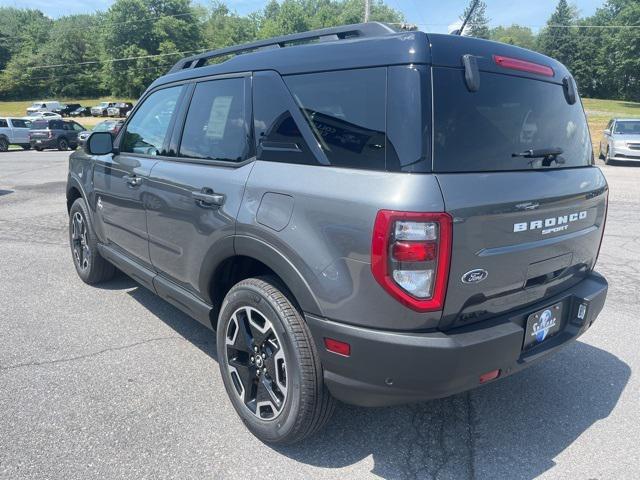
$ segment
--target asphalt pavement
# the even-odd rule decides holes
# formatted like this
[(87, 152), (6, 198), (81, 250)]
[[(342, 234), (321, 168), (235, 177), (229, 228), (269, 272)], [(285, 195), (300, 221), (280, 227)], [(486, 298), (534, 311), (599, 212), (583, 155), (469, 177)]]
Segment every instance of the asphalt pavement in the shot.
[[(374, 478), (397, 479), (530, 479), (634, 479), (640, 477), (640, 361), (638, 308), (640, 304), (640, 166), (601, 166), (610, 184), (609, 218), (597, 268), (611, 283), (606, 306), (594, 326), (579, 340), (545, 362), (519, 374), (451, 398), (402, 407), (369, 409), (340, 405), (327, 428), (301, 445), (274, 448), (264, 444), (247, 432), (228, 401), (217, 366), (214, 334), (123, 275), (99, 287), (86, 286), (75, 274), (67, 241), (67, 219), (64, 196), (68, 152), (12, 152), (0, 154), (0, 479), (129, 479), (133, 478), (220, 479), (359, 479)], [(411, 365), (406, 368), (434, 368), (427, 365)]]

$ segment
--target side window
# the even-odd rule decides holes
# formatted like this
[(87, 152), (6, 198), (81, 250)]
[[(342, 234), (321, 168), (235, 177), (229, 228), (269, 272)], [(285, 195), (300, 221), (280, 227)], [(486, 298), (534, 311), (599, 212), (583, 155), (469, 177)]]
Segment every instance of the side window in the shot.
[(288, 76), (284, 78), (303, 114), (311, 126), (315, 135), (331, 165), (362, 169), (385, 170), (385, 150), (386, 136), (385, 132), (386, 112), (386, 68), (373, 68), (367, 69), (296, 75)]
[(8, 126), (7, 121), (4, 119), (0, 119), (0, 128), (7, 128)]
[(14, 128), (29, 128), (28, 122), (22, 119), (10, 119), (11, 123)]
[(254, 75), (253, 84), (253, 106), (255, 135), (257, 144), (257, 159), (262, 160), (301, 164), (319, 164), (310, 150), (288, 106), (296, 107), (280, 77), (268, 72), (259, 72)]
[(49, 124), (49, 128), (53, 130), (60, 130), (64, 129), (64, 125), (62, 121), (52, 120)]
[(72, 128), (70, 124), (65, 122), (62, 125), (62, 129), (68, 131), (72, 130)]
[(204, 82), (196, 84), (186, 119), (179, 151), (180, 156), (199, 159), (222, 160), (236, 162), (244, 160), (249, 156), (248, 130), (246, 119), (245, 78), (231, 78)]
[(79, 124), (74, 122), (71, 124), (74, 130), (78, 132), (84, 131), (84, 128)]
[(167, 132), (183, 86), (177, 86), (159, 90), (148, 96), (129, 122), (121, 144), (120, 151), (125, 152), (152, 155), (160, 155), (163, 151), (163, 146)]

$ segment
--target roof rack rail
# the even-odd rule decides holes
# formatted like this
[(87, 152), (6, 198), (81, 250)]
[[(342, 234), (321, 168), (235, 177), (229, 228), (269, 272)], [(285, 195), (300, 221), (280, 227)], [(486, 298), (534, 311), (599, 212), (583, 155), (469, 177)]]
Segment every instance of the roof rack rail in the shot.
[(364, 23), (325, 28), (301, 33), (286, 35), (206, 52), (185, 58), (177, 62), (168, 73), (174, 73), (181, 70), (202, 67), (209, 59), (230, 55), (238, 55), (268, 48), (282, 48), (290, 44), (301, 44), (312, 40), (325, 41), (333, 41), (351, 38), (379, 36), (397, 32), (391, 26), (378, 22)]

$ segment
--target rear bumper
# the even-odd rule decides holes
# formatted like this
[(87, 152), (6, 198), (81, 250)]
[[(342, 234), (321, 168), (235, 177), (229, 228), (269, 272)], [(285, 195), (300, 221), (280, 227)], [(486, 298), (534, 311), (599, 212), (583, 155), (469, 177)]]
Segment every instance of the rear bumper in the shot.
[(41, 148), (45, 149), (52, 148), (57, 148), (57, 139), (53, 138), (55, 139), (38, 139), (41, 141), (35, 140), (30, 140), (30, 144), (32, 148)]
[[(480, 386), (479, 376), (500, 368), (500, 378), (513, 374), (542, 359), (578, 337), (589, 328), (603, 308), (608, 286), (607, 281), (600, 274), (592, 273), (584, 280), (567, 291), (524, 309), (470, 326), (444, 332), (414, 333), (402, 333), (367, 329), (334, 322), (307, 314), (306, 318), (323, 363), (325, 381), (332, 394), (343, 402), (364, 406), (384, 406), (444, 397)], [(543, 343), (525, 352), (522, 351), (526, 319), (530, 313), (560, 301), (567, 302), (561, 331)], [(351, 353), (348, 358), (327, 351), (323, 345), (325, 336), (351, 344)], [(586, 314), (582, 320), (578, 318), (579, 305), (587, 305)]]

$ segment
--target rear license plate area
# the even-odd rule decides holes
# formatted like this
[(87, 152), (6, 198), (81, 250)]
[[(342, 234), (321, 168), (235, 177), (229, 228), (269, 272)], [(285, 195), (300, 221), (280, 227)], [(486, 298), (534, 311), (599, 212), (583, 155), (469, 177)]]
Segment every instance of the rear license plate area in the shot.
[(523, 345), (523, 350), (528, 350), (543, 343), (557, 334), (561, 330), (563, 322), (563, 315), (565, 308), (563, 301), (557, 303), (530, 314), (527, 318), (525, 329), (525, 335)]

